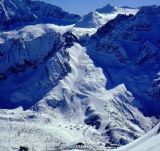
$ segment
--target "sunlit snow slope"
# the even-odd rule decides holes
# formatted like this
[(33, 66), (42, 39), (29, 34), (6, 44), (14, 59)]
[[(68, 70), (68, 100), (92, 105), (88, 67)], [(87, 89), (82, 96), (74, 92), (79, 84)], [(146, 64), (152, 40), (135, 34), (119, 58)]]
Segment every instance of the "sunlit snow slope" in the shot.
[(135, 15), (137, 13), (138, 9), (134, 8), (122, 7), (123, 8), (117, 7), (115, 7), (109, 4), (108, 3), (105, 7), (97, 9), (94, 11), (89, 13), (80, 19), (75, 25), (75, 27), (88, 28), (98, 28), (105, 24), (109, 21), (115, 18), (118, 14), (122, 14), (131, 15), (131, 14)]

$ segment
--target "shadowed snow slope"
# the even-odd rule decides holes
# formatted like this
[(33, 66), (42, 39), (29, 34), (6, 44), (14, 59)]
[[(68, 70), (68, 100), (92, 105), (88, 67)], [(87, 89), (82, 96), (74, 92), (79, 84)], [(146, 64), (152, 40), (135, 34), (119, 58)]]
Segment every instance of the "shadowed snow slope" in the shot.
[(2, 108), (12, 108), (21, 105), (26, 108), (30, 107), (48, 92), (50, 88), (57, 84), (58, 80), (63, 78), (70, 70), (68, 63), (69, 60), (68, 55), (64, 50), (65, 44), (65, 40), (62, 35), (66, 30), (66, 28), (61, 28), (57, 26), (53, 25), (41, 25), (27, 26), (18, 31), (14, 31), (2, 32), (1, 36), (3, 40), (0, 45), (1, 50), (0, 63), (0, 77), (1, 81), (0, 86), (0, 90), (2, 95), (0, 96), (1, 100), (0, 103)]
[(134, 104), (146, 115), (150, 116), (155, 115), (159, 116), (160, 112), (159, 108), (156, 106), (159, 106), (159, 92), (158, 75), (160, 68), (160, 59), (159, 61), (160, 53), (159, 41), (160, 21), (159, 23), (160, 15), (160, 7), (154, 6), (150, 7), (145, 7), (140, 10), (135, 16), (131, 16), (119, 15), (116, 19), (109, 22), (97, 31), (88, 43), (87, 50), (88, 48), (88, 53), (91, 57), (96, 65), (102, 68), (108, 80), (107, 88), (111, 88), (121, 83), (124, 83), (129, 91), (132, 93), (135, 98)]

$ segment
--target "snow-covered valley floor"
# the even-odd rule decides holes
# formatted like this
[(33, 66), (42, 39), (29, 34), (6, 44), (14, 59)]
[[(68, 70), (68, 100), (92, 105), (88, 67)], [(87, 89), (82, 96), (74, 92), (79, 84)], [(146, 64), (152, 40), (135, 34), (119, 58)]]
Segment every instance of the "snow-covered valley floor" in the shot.
[[(56, 150), (56, 148), (61, 148), (66, 150), (69, 149), (73, 148), (78, 148), (77, 143), (82, 142), (87, 145), (86, 146), (86, 147), (91, 148), (95, 146), (104, 145), (105, 141), (104, 140), (98, 132), (93, 128), (82, 123), (83, 124), (71, 124), (71, 122), (67, 123), (63, 121), (59, 121), (59, 119), (55, 119), (51, 121), (50, 122), (51, 117), (44, 117), (47, 115), (42, 114), (37, 116), (36, 113), (30, 112), (28, 111), (27, 113), (23, 112), (21, 108), (18, 109), (10, 111), (3, 111), (4, 116), (1, 116), (0, 121), (0, 128), (1, 132), (0, 139), (0, 150), (7, 151), (17, 151), (18, 146), (27, 146), (31, 149), (29, 150), (41, 151)], [(1, 113), (2, 115), (2, 110)], [(101, 142), (102, 144), (99, 143)]]

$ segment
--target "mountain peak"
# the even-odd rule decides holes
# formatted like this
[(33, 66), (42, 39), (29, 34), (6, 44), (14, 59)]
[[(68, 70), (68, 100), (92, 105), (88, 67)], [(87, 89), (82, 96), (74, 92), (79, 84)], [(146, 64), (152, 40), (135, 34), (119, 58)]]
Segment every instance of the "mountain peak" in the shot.
[(115, 7), (111, 4), (110, 3), (105, 6), (101, 8), (95, 10), (98, 12), (101, 13), (111, 13), (115, 11), (116, 11), (116, 7)]
[(88, 28), (98, 28), (102, 26), (108, 22), (109, 21), (115, 18), (116, 17), (118, 16), (116, 15), (123, 14), (128, 15), (133, 14), (133, 15), (137, 13), (138, 9), (132, 8), (124, 8), (116, 7), (111, 4), (107, 4), (107, 5), (101, 8), (97, 9), (93, 12), (86, 14), (88, 15), (83, 16), (83, 18), (77, 22), (75, 26), (77, 27)]

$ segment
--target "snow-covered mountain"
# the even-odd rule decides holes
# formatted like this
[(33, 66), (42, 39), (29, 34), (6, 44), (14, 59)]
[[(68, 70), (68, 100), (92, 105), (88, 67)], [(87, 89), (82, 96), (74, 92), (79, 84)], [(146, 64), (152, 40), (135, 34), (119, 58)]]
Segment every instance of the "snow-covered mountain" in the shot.
[(75, 27), (88, 28), (98, 28), (105, 24), (109, 21), (113, 19), (119, 14), (124, 14), (128, 15), (133, 14), (134, 16), (137, 12), (138, 10), (137, 8), (121, 7), (123, 8), (119, 7), (115, 7), (110, 4), (108, 4), (104, 7), (99, 9), (94, 10), (96, 11), (91, 12), (80, 19), (75, 25)]
[(3, 28), (8, 28), (13, 25), (16, 24), (16, 26), (26, 24), (26, 22), (29, 22), (29, 24), (37, 22), (50, 22), (56, 24), (62, 25), (67, 24), (72, 24), (76, 22), (81, 18), (79, 15), (69, 14), (69, 13), (64, 11), (60, 8), (56, 6), (46, 3), (42, 1), (21, 0), (20, 0), (0, 0), (0, 19), (1, 17), (0, 23), (0, 27)]
[[(145, 111), (145, 114), (155, 114), (159, 115), (159, 109), (155, 110), (155, 109), (159, 103), (158, 99), (160, 99), (158, 94), (153, 96), (153, 92), (158, 93), (158, 84), (153, 84), (156, 78), (157, 73), (159, 73), (160, 65), (159, 58), (160, 54), (159, 50), (160, 50), (158, 41), (159, 37), (160, 22), (159, 21), (159, 11), (160, 7), (153, 6), (151, 7), (143, 7), (135, 16), (131, 16), (119, 15), (116, 19), (109, 22), (98, 30), (96, 34), (92, 36), (92, 39), (89, 43), (88, 52), (97, 65), (103, 68), (105, 73), (109, 80), (108, 87), (112, 87), (120, 83), (124, 83), (127, 87), (133, 94), (139, 102), (139, 109), (143, 110), (143, 106), (149, 106), (146, 108), (150, 108), (150, 111)], [(113, 73), (118, 72), (118, 76)]]
[[(38, 151), (58, 149), (70, 150), (75, 149), (84, 150), (105, 151), (128, 143), (148, 132), (157, 124), (160, 111), (159, 107), (160, 99), (159, 78), (160, 64), (159, 60), (160, 54), (159, 52), (160, 48), (159, 43), (160, 7), (154, 6), (144, 7), (136, 14), (137, 10), (128, 8), (119, 8), (108, 5), (101, 9), (97, 9), (96, 12), (106, 14), (116, 12), (115, 19), (103, 22), (104, 26), (98, 29), (99, 30), (83, 28), (74, 25), (61, 26), (55, 25), (53, 19), (72, 22), (78, 20), (79, 16), (64, 13), (64, 15), (59, 14), (62, 10), (52, 5), (37, 1), (24, 0), (14, 1), (9, 1), (1, 0), (2, 9), (5, 13), (1, 13), (5, 21), (0, 23), (0, 25), (6, 25), (5, 30), (1, 27), (0, 38), (0, 122), (0, 150), (15, 151), (20, 145), (29, 147), (30, 149)], [(17, 23), (23, 23), (23, 26), (13, 25), (12, 18), (16, 18)], [(128, 146), (120, 148), (120, 150), (131, 150), (132, 144)], [(157, 132), (157, 127), (146, 136)], [(141, 142), (146, 143), (143, 141), (137, 141), (140, 143), (133, 143), (139, 147)], [(9, 14), (9, 20), (5, 20), (6, 14)], [(131, 11), (135, 16), (129, 15)], [(52, 22), (48, 23), (47, 23), (51, 18)], [(116, 10), (121, 10), (118, 14)], [(24, 15), (23, 20), (21, 15)], [(10, 25), (13, 28), (9, 29)], [(122, 11), (126, 13), (119, 13)], [(52, 13), (49, 15), (45, 14)]]

